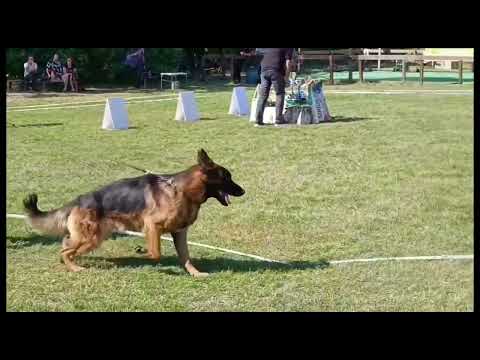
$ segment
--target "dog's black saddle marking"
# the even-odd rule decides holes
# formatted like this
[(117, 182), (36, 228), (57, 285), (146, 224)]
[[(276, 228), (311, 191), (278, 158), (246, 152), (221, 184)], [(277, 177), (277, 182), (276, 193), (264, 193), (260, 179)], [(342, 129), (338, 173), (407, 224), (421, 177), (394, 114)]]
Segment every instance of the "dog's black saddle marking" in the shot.
[(173, 175), (163, 175), (147, 174), (139, 177), (119, 180), (90, 193), (79, 196), (71, 205), (91, 209), (96, 209), (101, 217), (106, 212), (131, 213), (143, 211), (146, 207), (145, 192), (148, 188), (155, 190), (159, 182), (165, 182), (173, 185)]

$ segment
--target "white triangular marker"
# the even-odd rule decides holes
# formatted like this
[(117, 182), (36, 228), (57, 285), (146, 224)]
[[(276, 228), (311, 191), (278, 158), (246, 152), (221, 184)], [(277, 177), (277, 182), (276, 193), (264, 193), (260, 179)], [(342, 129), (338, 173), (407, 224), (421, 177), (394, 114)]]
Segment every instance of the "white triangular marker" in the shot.
[(235, 87), (233, 90), (231, 100), (229, 112), (230, 115), (239, 116), (248, 116), (250, 111), (249, 110), (249, 104), (245, 87)]
[(125, 105), (125, 99), (115, 98), (117, 99), (107, 99), (104, 114), (102, 125), (102, 129), (109, 130), (127, 130), (129, 126), (128, 115)]
[(257, 85), (256, 89), (252, 98), (251, 104), (251, 108), (249, 121), (252, 122), (256, 122), (256, 113), (258, 101), (258, 97), (260, 89), (260, 85)]
[(180, 121), (184, 121), (191, 122), (196, 121), (200, 119), (200, 115), (198, 111), (196, 102), (194, 92), (180, 92), (178, 100), (177, 105), (175, 120)]

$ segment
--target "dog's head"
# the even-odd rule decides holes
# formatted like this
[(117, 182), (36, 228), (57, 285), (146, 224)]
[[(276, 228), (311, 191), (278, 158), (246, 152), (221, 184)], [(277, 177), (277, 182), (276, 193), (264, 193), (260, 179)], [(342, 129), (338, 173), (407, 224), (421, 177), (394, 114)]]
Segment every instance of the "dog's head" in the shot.
[(205, 151), (202, 148), (198, 153), (198, 164), (201, 168), (207, 179), (206, 182), (206, 192), (207, 198), (213, 197), (217, 199), (222, 205), (227, 206), (230, 204), (230, 200), (229, 195), (239, 197), (245, 194), (245, 190), (232, 180), (231, 173), (225, 168), (213, 162)]

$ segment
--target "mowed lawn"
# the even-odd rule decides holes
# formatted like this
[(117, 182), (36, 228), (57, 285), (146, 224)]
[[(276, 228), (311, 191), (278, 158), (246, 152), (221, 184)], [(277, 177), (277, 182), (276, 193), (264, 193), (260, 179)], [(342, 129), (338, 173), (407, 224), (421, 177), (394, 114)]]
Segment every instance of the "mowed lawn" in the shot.
[[(370, 263), (328, 266), (328, 260), (393, 256), (473, 254), (473, 95), (408, 94), (392, 95), (327, 94), (328, 104), (337, 121), (322, 125), (287, 128), (255, 128), (246, 120), (227, 115), (232, 87), (213, 86), (206, 89), (197, 88), (197, 102), (203, 118), (199, 123), (187, 124), (174, 121), (176, 100), (144, 101), (171, 97), (168, 92), (126, 93), (109, 96), (142, 97), (128, 105), (132, 130), (117, 132), (100, 130), (104, 106), (18, 112), (14, 107), (103, 100), (107, 95), (59, 97), (9, 98), (7, 118), (7, 212), (22, 214), (22, 198), (33, 191), (39, 194), (39, 207), (44, 210), (58, 207), (80, 194), (120, 178), (138, 176), (138, 171), (118, 164), (122, 161), (163, 173), (177, 172), (195, 163), (197, 149), (205, 148), (214, 160), (230, 169), (235, 180), (246, 189), (246, 195), (225, 208), (212, 198), (202, 207), (198, 221), (190, 229), (189, 240), (291, 262), (291, 267), (280, 266), (191, 246), (190, 251), (195, 265), (213, 275), (204, 279), (192, 279), (179, 268), (172, 243), (163, 241), (163, 258), (160, 264), (152, 264), (135, 253), (135, 246), (143, 244), (143, 238), (118, 237), (104, 243), (102, 248), (78, 261), (89, 269), (80, 273), (68, 273), (59, 261), (60, 239), (33, 234), (21, 220), (7, 219), (7, 311), (473, 311), (473, 261), (429, 261)], [(334, 88), (371, 90), (384, 89), (377, 85)], [(472, 87), (448, 86), (440, 89), (464, 90)], [(398, 85), (394, 89), (409, 89)]]

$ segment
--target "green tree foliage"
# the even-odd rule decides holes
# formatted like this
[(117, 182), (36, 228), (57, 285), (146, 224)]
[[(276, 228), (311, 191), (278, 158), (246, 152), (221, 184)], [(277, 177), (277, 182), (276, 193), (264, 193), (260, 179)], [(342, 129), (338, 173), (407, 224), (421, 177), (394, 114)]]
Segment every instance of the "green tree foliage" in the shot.
[[(35, 60), (39, 65), (41, 69), (44, 69), (48, 61), (52, 58), (54, 53), (58, 53), (63, 64), (68, 57), (73, 57), (82, 80), (91, 83), (99, 83), (103, 82), (114, 83), (122, 82), (128, 77), (132, 75), (123, 63), (127, 54), (135, 50), (131, 48), (8, 48), (6, 55), (6, 68), (9, 76), (16, 77), (23, 77), (23, 64), (29, 55), (34, 56)], [(145, 48), (147, 66), (156, 72), (175, 70), (182, 52), (182, 48)]]

